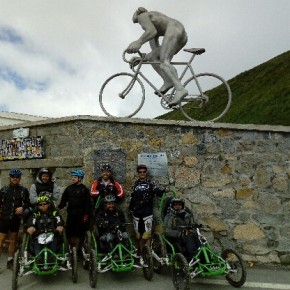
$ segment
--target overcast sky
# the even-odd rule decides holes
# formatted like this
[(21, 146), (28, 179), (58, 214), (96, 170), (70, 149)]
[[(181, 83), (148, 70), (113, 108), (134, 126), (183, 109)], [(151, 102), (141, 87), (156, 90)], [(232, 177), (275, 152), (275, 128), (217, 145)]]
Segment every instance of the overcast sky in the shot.
[[(129, 67), (122, 59), (122, 53), (129, 43), (138, 38), (143, 32), (140, 26), (132, 23), (132, 15), (139, 6), (158, 11), (181, 21), (184, 25), (189, 37), (186, 47), (205, 47), (206, 53), (198, 57), (194, 63), (196, 72), (210, 71), (219, 74), (227, 80), (290, 49), (290, 0), (141, 0), (24, 0), (0, 0), (0, 111), (6, 111), (50, 117), (58, 117), (74, 115), (93, 115), (104, 116), (98, 103), (98, 94), (102, 84), (110, 75), (123, 71), (129, 71)], [(146, 95), (146, 104), (138, 116), (143, 117), (154, 117), (164, 112), (159, 105), (159, 100), (148, 88)], [(185, 60), (189, 54), (181, 51), (173, 60)], [(156, 82), (162, 84), (158, 75), (152, 71)], [(149, 51), (149, 47), (144, 45), (143, 51)]]

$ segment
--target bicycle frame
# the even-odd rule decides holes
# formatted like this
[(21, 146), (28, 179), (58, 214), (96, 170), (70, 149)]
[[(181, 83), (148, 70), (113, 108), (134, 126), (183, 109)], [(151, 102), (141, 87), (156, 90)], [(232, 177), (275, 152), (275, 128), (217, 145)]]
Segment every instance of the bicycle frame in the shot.
[[(139, 76), (144, 80), (145, 80), (150, 87), (155, 91), (157, 92), (160, 97), (165, 98), (165, 95), (161, 93), (157, 87), (141, 72), (141, 68), (144, 63), (146, 65), (151, 64), (149, 65), (159, 64), (160, 66), (160, 62), (157, 62), (145, 61), (145, 56), (147, 55), (140, 52), (137, 53), (141, 56), (139, 64), (138, 64), (136, 69), (132, 66), (131, 69), (134, 73), (134, 76), (132, 80), (119, 96), (124, 99), (126, 95), (127, 95), (133, 86), (135, 82), (137, 77)], [(188, 62), (169, 62), (173, 65), (181, 65), (185, 66), (185, 67), (181, 74), (180, 73), (179, 80), (181, 81), (189, 69), (191, 73), (191, 74), (195, 80), (197, 86), (200, 93), (201, 98), (203, 97), (203, 93), (200, 85), (196, 77), (196, 75), (193, 69), (191, 64), (196, 55), (197, 54), (192, 54)], [(170, 97), (174, 94), (175, 90), (174, 88), (170, 93)], [(195, 98), (190, 97), (192, 98), (185, 98), (184, 100), (188, 101)], [(123, 58), (125, 62), (129, 62), (125, 59), (124, 52), (123, 57)]]

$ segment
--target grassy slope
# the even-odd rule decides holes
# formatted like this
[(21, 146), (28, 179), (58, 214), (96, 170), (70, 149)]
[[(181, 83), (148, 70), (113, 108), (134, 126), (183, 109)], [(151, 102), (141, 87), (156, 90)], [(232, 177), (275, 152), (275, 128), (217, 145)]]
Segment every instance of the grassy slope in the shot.
[[(232, 91), (232, 104), (226, 115), (217, 122), (224, 122), (244, 124), (260, 124), (283, 125), (290, 126), (290, 50), (248, 71), (243, 72), (232, 79), (228, 81)], [(167, 119), (180, 120), (184, 119), (180, 111), (174, 111), (158, 117), (158, 119)]]

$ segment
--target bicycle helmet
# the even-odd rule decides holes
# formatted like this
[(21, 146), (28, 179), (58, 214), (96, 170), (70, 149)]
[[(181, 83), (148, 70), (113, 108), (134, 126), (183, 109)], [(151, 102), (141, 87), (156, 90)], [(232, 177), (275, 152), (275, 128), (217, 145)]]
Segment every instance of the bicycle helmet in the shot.
[(47, 173), (51, 178), (52, 174), (52, 171), (50, 169), (46, 168), (41, 168), (38, 173), (38, 177), (41, 178), (42, 174)]
[(141, 169), (145, 169), (147, 173), (147, 166), (145, 164), (141, 164), (137, 166), (137, 172)]
[(10, 177), (15, 176), (16, 176), (20, 177), (22, 174), (21, 170), (17, 168), (12, 168), (14, 169), (10, 169), (8, 174), (9, 174)]
[(112, 172), (112, 166), (111, 168), (110, 164), (103, 164), (101, 168), (102, 173), (103, 171), (107, 171)]
[(37, 203), (42, 203), (43, 202), (50, 203), (51, 201), (50, 197), (47, 195), (42, 195), (37, 198)]
[(181, 202), (183, 209), (185, 204), (185, 203), (183, 199), (175, 197), (171, 199), (170, 207), (171, 205), (172, 209), (175, 204), (180, 204)]
[(76, 169), (77, 170), (72, 170), (71, 172), (71, 176), (76, 176), (82, 178), (84, 178), (84, 172), (82, 170)]
[(113, 195), (107, 195), (104, 197), (104, 201), (105, 203), (114, 202), (116, 201), (116, 197)]

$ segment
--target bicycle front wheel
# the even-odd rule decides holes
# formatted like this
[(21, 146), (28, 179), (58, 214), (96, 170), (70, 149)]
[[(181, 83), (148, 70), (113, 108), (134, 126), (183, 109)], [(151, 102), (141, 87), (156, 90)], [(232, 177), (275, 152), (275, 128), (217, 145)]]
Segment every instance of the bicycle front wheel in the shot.
[(144, 103), (145, 99), (145, 91), (143, 83), (137, 78), (133, 74), (127, 73), (118, 73), (108, 78), (102, 86), (100, 91), (99, 98), (99, 102), (101, 107), (103, 111), (107, 116), (118, 117), (131, 117), (138, 113), (142, 107)]
[(215, 74), (209, 73), (202, 73), (197, 75), (196, 76), (196, 80), (193, 76), (185, 82), (184, 87), (188, 90), (189, 94), (179, 105), (179, 108), (185, 117), (190, 120), (203, 121), (209, 121), (213, 122), (216, 121), (225, 115), (229, 108), (231, 104), (232, 96), (230, 88), (227, 82), (221, 77)]

